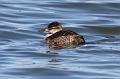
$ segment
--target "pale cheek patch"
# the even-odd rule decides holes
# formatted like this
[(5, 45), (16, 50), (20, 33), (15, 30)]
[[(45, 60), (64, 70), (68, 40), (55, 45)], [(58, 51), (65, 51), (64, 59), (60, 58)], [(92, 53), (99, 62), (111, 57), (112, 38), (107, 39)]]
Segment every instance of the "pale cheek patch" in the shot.
[(53, 34), (61, 30), (59, 29), (56, 29), (48, 31)]
[(46, 38), (52, 35), (53, 34), (48, 34), (44, 37)]

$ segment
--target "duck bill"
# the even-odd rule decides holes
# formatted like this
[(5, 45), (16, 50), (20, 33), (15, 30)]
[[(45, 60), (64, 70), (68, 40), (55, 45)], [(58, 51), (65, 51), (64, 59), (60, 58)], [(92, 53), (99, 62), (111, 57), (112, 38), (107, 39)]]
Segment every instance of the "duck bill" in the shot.
[(48, 32), (50, 31), (46, 28), (43, 28), (38, 31), (39, 32)]

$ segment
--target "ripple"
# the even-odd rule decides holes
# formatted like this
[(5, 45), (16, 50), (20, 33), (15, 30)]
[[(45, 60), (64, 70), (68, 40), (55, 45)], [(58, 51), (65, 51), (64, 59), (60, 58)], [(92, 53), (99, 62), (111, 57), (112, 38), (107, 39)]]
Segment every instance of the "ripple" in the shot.
[[(60, 78), (67, 79), (119, 79), (120, 67), (120, 52), (120, 26), (119, 28), (120, 22), (119, 23), (120, 13), (120, 0), (106, 0), (102, 1), (94, 0), (62, 0), (58, 1), (54, 0), (18, 0), (13, 1), (9, 0), (0, 0), (0, 7), (1, 11), (0, 16), (1, 23), (0, 24), (0, 65), (1, 69), (0, 74), (0, 78), (7, 79), (24, 79), (22, 78), (29, 79), (41, 79), (39, 78), (46, 79), (62, 79)], [(69, 29), (74, 31), (84, 36), (86, 43), (85, 45), (71, 49), (55, 50), (49, 49), (44, 42), (44, 33), (40, 33), (36, 32), (41, 28), (45, 28), (51, 21), (60, 21), (65, 29)], [(45, 52), (49, 51), (57, 53), (59, 55), (51, 56)]]
[(120, 31), (120, 27), (118, 26), (111, 26), (105, 25), (107, 26), (88, 26), (88, 28), (93, 29), (91, 30), (99, 33), (108, 34), (112, 35), (113, 34), (119, 34), (120, 33), (119, 29)]

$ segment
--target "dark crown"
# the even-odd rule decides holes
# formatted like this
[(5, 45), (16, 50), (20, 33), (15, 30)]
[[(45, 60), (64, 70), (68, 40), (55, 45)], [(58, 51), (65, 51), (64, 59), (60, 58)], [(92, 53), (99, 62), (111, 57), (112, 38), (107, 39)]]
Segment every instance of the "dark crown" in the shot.
[(48, 26), (48, 28), (57, 27), (55, 26), (60, 26), (62, 25), (58, 22), (57, 21), (50, 23)]

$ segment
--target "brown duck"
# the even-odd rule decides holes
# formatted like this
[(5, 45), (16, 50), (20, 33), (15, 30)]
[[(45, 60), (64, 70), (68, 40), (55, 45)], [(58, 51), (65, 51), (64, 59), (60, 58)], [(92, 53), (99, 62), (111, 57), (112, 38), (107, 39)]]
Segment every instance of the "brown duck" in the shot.
[(79, 45), (85, 44), (85, 40), (84, 40), (83, 36), (82, 36), (75, 32), (70, 30), (63, 30), (62, 25), (58, 22), (53, 22), (49, 24), (47, 28), (41, 29), (40, 31), (49, 33), (44, 37), (44, 39), (45, 43), (48, 44), (49, 47), (52, 48), (57, 49), (61, 49), (71, 47), (75, 47)]

